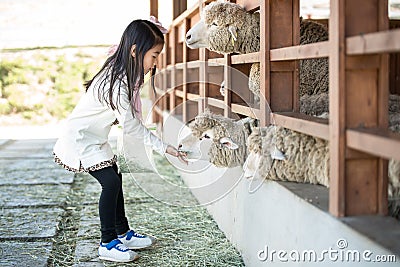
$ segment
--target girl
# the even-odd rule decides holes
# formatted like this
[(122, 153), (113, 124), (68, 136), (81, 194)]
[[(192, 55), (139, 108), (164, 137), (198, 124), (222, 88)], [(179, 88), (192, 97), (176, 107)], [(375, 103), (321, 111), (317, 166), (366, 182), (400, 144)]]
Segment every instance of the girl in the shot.
[(74, 172), (87, 172), (95, 178), (101, 184), (102, 190), (99, 202), (99, 213), (101, 225), (101, 241), (98, 251), (100, 259), (122, 262), (132, 261), (138, 258), (138, 254), (131, 250), (150, 246), (156, 241), (152, 237), (139, 234), (130, 229), (125, 213), (122, 186), (122, 176), (119, 172), (116, 163), (116, 158), (108, 142), (108, 135), (113, 124), (117, 122), (124, 126), (124, 134), (130, 134), (140, 139), (161, 154), (167, 153), (185, 161), (184, 156), (172, 146), (165, 143), (143, 126), (140, 119), (141, 111), (139, 95), (139, 86), (143, 84), (144, 75), (150, 71), (154, 76), (156, 59), (164, 47), (164, 38), (159, 26), (147, 20), (134, 20), (126, 28), (117, 49), (105, 62), (101, 69), (93, 78), (85, 84), (86, 92), (81, 99), (67, 120), (64, 134), (57, 141), (54, 148), (55, 161), (67, 169)]

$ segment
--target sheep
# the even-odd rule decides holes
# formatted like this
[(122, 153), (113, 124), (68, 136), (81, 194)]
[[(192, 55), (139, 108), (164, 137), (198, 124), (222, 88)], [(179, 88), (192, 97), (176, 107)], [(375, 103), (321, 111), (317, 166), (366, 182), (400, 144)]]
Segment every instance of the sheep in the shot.
[(201, 20), (190, 29), (186, 35), (186, 43), (189, 48), (193, 49), (203, 47), (221, 54), (232, 53), (239, 53), (244, 54), (259, 51), (260, 45), (260, 39), (259, 35), (260, 27), (260, 13), (248, 13), (240, 5), (220, 0), (211, 3), (204, 8)]
[[(259, 170), (268, 174), (273, 179), (279, 180), (292, 179), (303, 182), (307, 182), (328, 186), (329, 156), (327, 141), (302, 134), (278, 127), (273, 127), (260, 130), (255, 129), (248, 139), (247, 151), (248, 157), (244, 165), (245, 169), (248, 165), (261, 166), (266, 165), (265, 169), (261, 168)], [(258, 52), (260, 43), (259, 30), (259, 13), (248, 13), (239, 5), (223, 1), (215, 1), (205, 7), (202, 15), (202, 19), (187, 32), (186, 39), (186, 44), (190, 49), (201, 48), (207, 48), (212, 51), (223, 54), (230, 53), (245, 53)], [(300, 96), (300, 112), (310, 115), (318, 116), (322, 114), (326, 117), (329, 111), (329, 99), (328, 95), (329, 85), (329, 66), (327, 58), (300, 60), (300, 68), (299, 72), (300, 80), (299, 92)], [(326, 27), (318, 23), (300, 19), (300, 45), (328, 40), (328, 32)], [(249, 77), (249, 89), (255, 94), (255, 102), (259, 102), (260, 90), (260, 63), (254, 63), (251, 67)], [(311, 160), (307, 160), (303, 170), (297, 170), (288, 165), (291, 159), (301, 161), (301, 155), (308, 159), (312, 155), (319, 155)], [(255, 140), (262, 141), (268, 137), (261, 137), (261, 131), (265, 136), (269, 136), (274, 132), (278, 135), (275, 139), (283, 142), (274, 142), (262, 147), (256, 145)], [(400, 173), (400, 165), (393, 161), (389, 161), (389, 173)], [(275, 152), (279, 152), (277, 158), (284, 158), (283, 154), (279, 154), (281, 150), (289, 154), (286, 161), (277, 162), (273, 161)], [(295, 140), (298, 145), (297, 149), (293, 144), (288, 146), (278, 134), (286, 136), (285, 140)], [(389, 184), (396, 184), (390, 188), (399, 188), (399, 179), (390, 178)], [(389, 196), (396, 195), (397, 190), (389, 189)], [(392, 121), (400, 116), (388, 114)], [(316, 150), (305, 153), (310, 147), (315, 147)], [(221, 147), (219, 138), (218, 143), (215, 147)], [(240, 144), (233, 142), (230, 147)], [(400, 129), (398, 125), (390, 129)], [(261, 152), (266, 157), (259, 157)], [(239, 165), (241, 161), (233, 165)], [(320, 160), (315, 160), (319, 156)]]
[[(244, 166), (244, 176), (248, 178), (253, 176), (265, 178), (272, 180), (285, 181), (290, 181), (304, 183), (318, 184), (329, 187), (329, 154), (328, 141), (310, 136), (277, 126), (272, 125), (267, 127), (257, 127), (253, 129), (247, 140), (246, 144), (248, 148), (249, 157)], [(285, 155), (285, 160), (275, 160), (271, 157), (272, 151), (275, 147)], [(254, 166), (253, 162), (258, 162), (258, 166)]]
[[(202, 19), (189, 30), (186, 35), (186, 44), (190, 49), (201, 48), (207, 48), (212, 51), (223, 54), (230, 53), (238, 53), (242, 54), (260, 51), (260, 13), (248, 13), (244, 8), (237, 4), (224, 1), (217, 1), (211, 3), (204, 8), (202, 15)], [(328, 75), (328, 59), (323, 58), (321, 59), (314, 59), (300, 60), (300, 98), (305, 95), (327, 92), (329, 84)], [(300, 44), (305, 44), (328, 40), (328, 31), (324, 25), (314, 22), (300, 19)], [(255, 103), (259, 103), (260, 91), (260, 63), (254, 63), (251, 67), (249, 75), (249, 89), (253, 92)], [(329, 111), (325, 110), (322, 113)]]
[[(306, 113), (310, 115), (316, 116), (328, 119), (329, 117), (329, 92), (326, 92), (313, 95), (307, 95), (303, 96), (300, 100), (301, 103), (300, 110), (301, 113)], [(389, 123), (389, 129), (395, 132), (400, 132), (400, 95), (391, 94), (389, 96), (388, 103), (389, 109), (388, 108)]]
[(388, 207), (389, 209), (389, 213), (394, 217), (398, 219), (400, 219), (400, 161), (396, 161), (392, 159), (390, 161), (389, 159), (388, 178), (389, 176), (388, 183), (388, 195), (389, 203)]
[[(329, 142), (324, 140), (272, 125), (264, 128), (253, 128), (248, 138), (246, 143), (248, 150), (248, 157), (243, 167), (245, 177), (264, 178), (275, 180), (300, 182), (304, 182), (314, 184), (318, 184), (329, 187)], [(388, 187), (389, 213), (394, 217), (400, 219), (400, 161), (390, 159), (388, 165)], [(389, 97), (389, 129), (394, 132), (400, 132), (400, 96), (391, 94)], [(273, 146), (283, 153), (285, 161), (274, 161), (271, 157), (271, 153)], [(324, 98), (328, 98), (328, 94), (323, 94)]]
[[(391, 215), (396, 218), (400, 220), (400, 161), (396, 161), (392, 159), (389, 162), (388, 176), (389, 176), (388, 186), (389, 190), (388, 192), (389, 202), (389, 210)], [(389, 129), (394, 132), (400, 133), (400, 96), (392, 94), (389, 97)]]
[[(267, 127), (257, 127), (257, 120), (245, 119), (237, 121), (214, 114), (207, 110), (202, 114), (198, 115), (189, 125), (192, 133), (179, 143), (179, 150), (188, 153), (188, 159), (196, 160), (200, 159), (209, 161), (217, 167), (230, 167), (243, 166), (244, 177), (260, 177), (272, 180), (316, 184), (329, 187), (329, 145), (328, 141), (277, 126), (271, 125)], [(388, 192), (391, 214), (400, 214), (400, 161), (389, 160), (389, 183)], [(399, 97), (391, 95), (389, 105), (393, 111), (400, 110), (398, 103)], [(200, 143), (210, 141), (205, 148), (209, 155), (200, 152)], [(397, 129), (398, 123), (390, 121), (390, 129)]]
[[(271, 143), (275, 143), (276, 147), (285, 155), (289, 155), (289, 161), (295, 152), (296, 161), (301, 156), (306, 158), (309, 161), (314, 161), (319, 159), (310, 159), (309, 156), (315, 152), (303, 153), (309, 149), (307, 146), (309, 142), (325, 145), (328, 153), (328, 142), (318, 138), (299, 133), (289, 130), (283, 130), (279, 127), (272, 125), (262, 129), (252, 129), (251, 133), (247, 140), (248, 153), (250, 154), (253, 162), (256, 157), (253, 154), (263, 155), (259, 167), (261, 177), (268, 177), (264, 169), (268, 170), (271, 163), (270, 157)], [(396, 132), (400, 132), (400, 95), (389, 94), (389, 130)], [(400, 162), (389, 160), (389, 171), (392, 177), (398, 177), (389, 180), (395, 184), (392, 188), (399, 188), (393, 194), (395, 195), (400, 193)], [(329, 96), (327, 92), (312, 96), (310, 96), (309, 106), (313, 105), (312, 109), (321, 111), (328, 101)], [(246, 176), (250, 176), (256, 170), (246, 170), (247, 164), (245, 167)], [(327, 174), (329, 165), (324, 163), (321, 167), (326, 169), (322, 172)], [(306, 168), (304, 164), (292, 162), (300, 168)], [(290, 168), (287, 166), (282, 166), (278, 164), (273, 168)], [(280, 178), (274, 177), (274, 179), (288, 179), (285, 174)], [(281, 173), (274, 170), (276, 172), (268, 175), (275, 175)], [(323, 176), (323, 181), (327, 181), (327, 176)], [(325, 156), (318, 160), (326, 161)], [(313, 180), (305, 177), (306, 180)], [(281, 143), (285, 139), (285, 144)], [(314, 181), (319, 180), (315, 177)], [(290, 147), (289, 151), (286, 147)], [(318, 152), (316, 155), (322, 154)], [(272, 137), (272, 131), (274, 134)], [(293, 147), (300, 146), (297, 148)]]
[[(203, 48), (207, 48), (212, 51), (222, 54), (233, 53), (245, 54), (260, 51), (260, 14), (246, 12), (244, 8), (237, 4), (219, 0), (211, 3), (204, 8), (201, 20), (190, 29), (186, 35), (186, 44), (190, 49)], [(255, 101), (259, 103), (259, 95), (260, 67), (258, 62), (252, 65), (249, 76), (249, 88), (253, 93), (258, 91), (258, 94), (255, 93)]]
[[(188, 160), (207, 159), (217, 167), (231, 167), (242, 166), (247, 157), (247, 151), (245, 143), (247, 138), (250, 133), (250, 124), (255, 122), (249, 118), (236, 121), (232, 119), (221, 116), (213, 113), (207, 109), (203, 113), (195, 117), (195, 119), (188, 125), (191, 130), (191, 134), (182, 139), (179, 143), (179, 150), (187, 153)], [(200, 143), (207, 139), (211, 141), (207, 156), (200, 151)]]
[[(321, 139), (279, 127), (271, 125), (267, 127), (258, 127), (253, 129), (247, 140), (248, 154), (248, 158), (243, 166), (245, 178), (258, 178), (281, 181), (288, 181), (304, 183), (318, 184), (329, 188), (329, 142)], [(390, 159), (388, 165), (388, 188), (389, 210), (390, 215), (396, 218), (400, 219), (400, 161)], [(286, 160), (272, 160), (271, 155), (271, 146), (276, 146), (285, 156)]]

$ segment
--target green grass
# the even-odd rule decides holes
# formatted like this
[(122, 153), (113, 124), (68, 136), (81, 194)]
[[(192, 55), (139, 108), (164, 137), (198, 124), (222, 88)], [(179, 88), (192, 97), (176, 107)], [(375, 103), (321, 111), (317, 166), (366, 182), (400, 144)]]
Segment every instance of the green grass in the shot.
[(59, 120), (64, 118), (70, 113), (85, 90), (83, 85), (85, 81), (91, 79), (101, 66), (106, 58), (107, 47), (98, 47), (94, 49), (90, 47), (73, 47), (71, 48), (51, 48), (20, 50), (3, 50), (1, 55), (0, 68), (0, 114), (2, 117), (7, 116), (15, 116), (26, 123), (34, 124), (39, 122), (44, 123), (49, 122), (49, 120)]

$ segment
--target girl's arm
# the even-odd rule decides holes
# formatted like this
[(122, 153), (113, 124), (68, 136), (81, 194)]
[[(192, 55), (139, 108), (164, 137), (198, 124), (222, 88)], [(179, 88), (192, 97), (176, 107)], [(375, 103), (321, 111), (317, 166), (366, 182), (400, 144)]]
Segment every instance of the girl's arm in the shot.
[(114, 112), (118, 120), (123, 127), (123, 133), (128, 135), (139, 139), (143, 141), (145, 145), (151, 146), (153, 150), (157, 151), (159, 154), (163, 155), (167, 153), (178, 158), (181, 162), (188, 164), (187, 163), (185, 154), (180, 152), (174, 147), (166, 143), (165, 143), (142, 124), (141, 120), (137, 119), (132, 113), (132, 109), (130, 104), (125, 89), (121, 88), (120, 92), (120, 96), (119, 100), (115, 99), (114, 103), (117, 103), (118, 109), (114, 110)]
[[(117, 107), (114, 111), (115, 116), (123, 128), (123, 134), (139, 139), (144, 142), (145, 145), (151, 146), (153, 150), (157, 151), (159, 154), (164, 155), (167, 149), (168, 144), (164, 143), (161, 139), (156, 136), (148, 129), (143, 125), (141, 121), (132, 114), (132, 109), (128, 99), (127, 93), (125, 88), (121, 87), (119, 99), (115, 96), (113, 100)], [(115, 90), (116, 93), (119, 90)]]
[(118, 121), (123, 125), (123, 131), (124, 135), (127, 135), (139, 139), (143, 141), (145, 145), (151, 146), (153, 150), (157, 151), (159, 154), (164, 155), (169, 145), (165, 143), (142, 124), (142, 122), (133, 115), (129, 106), (127, 110), (128, 111), (119, 113), (120, 117), (116, 114)]

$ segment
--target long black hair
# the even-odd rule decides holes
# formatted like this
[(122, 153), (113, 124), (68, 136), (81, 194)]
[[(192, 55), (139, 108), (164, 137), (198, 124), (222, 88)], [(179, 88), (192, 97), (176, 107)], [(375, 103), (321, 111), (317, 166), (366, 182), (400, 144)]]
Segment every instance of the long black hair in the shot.
[[(164, 45), (164, 37), (161, 31), (152, 22), (145, 20), (134, 20), (128, 25), (123, 34), (117, 49), (111, 56), (109, 56), (98, 73), (90, 80), (85, 83), (86, 91), (87, 91), (95, 79), (100, 75), (100, 79), (95, 84), (99, 83), (98, 90), (99, 101), (105, 101), (113, 110), (117, 109), (120, 97), (121, 83), (128, 87), (128, 98), (132, 107), (132, 112), (136, 111), (133, 103), (139, 92), (137, 87), (142, 85), (144, 81), (144, 68), (143, 64), (144, 56), (150, 49), (160, 44)], [(151, 72), (152, 76), (152, 86), (154, 92), (154, 81), (155, 67), (153, 67)], [(135, 57), (131, 56), (132, 45), (136, 45), (135, 50)], [(113, 100), (114, 90), (118, 90), (117, 94), (117, 99)]]

